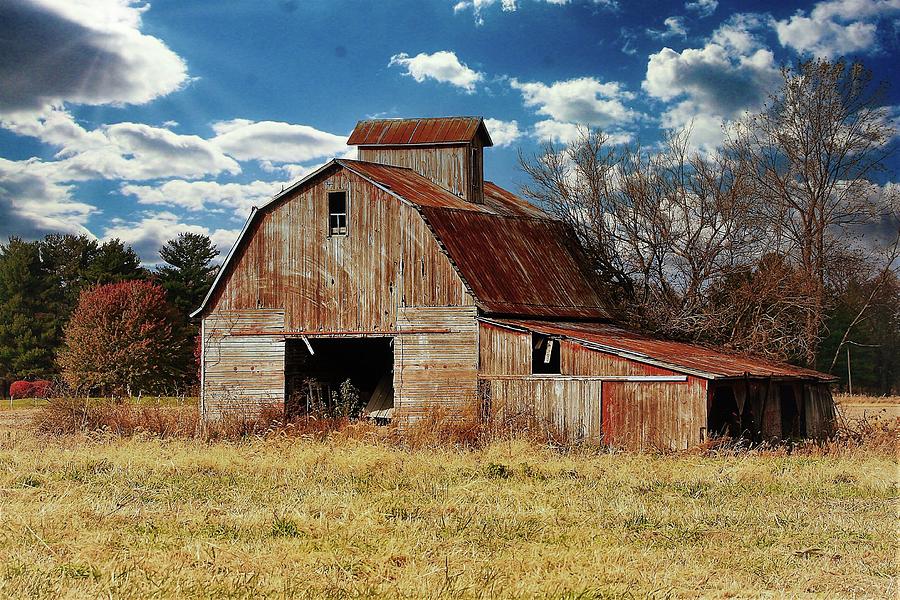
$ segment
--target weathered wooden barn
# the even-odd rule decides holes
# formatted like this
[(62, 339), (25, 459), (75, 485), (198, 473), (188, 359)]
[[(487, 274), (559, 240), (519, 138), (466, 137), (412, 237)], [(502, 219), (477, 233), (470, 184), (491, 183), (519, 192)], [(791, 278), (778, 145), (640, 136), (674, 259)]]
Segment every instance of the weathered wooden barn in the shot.
[(252, 412), (272, 403), (292, 414), (330, 398), (342, 381), (351, 380), (367, 404), (367, 413), (380, 418), (413, 419), (440, 403), (452, 409), (473, 401), (490, 402), (494, 409), (527, 410), (551, 420), (570, 437), (595, 439), (619, 446), (685, 448), (716, 431), (745, 429), (763, 436), (820, 436), (830, 428), (834, 408), (825, 374), (696, 346), (657, 340), (615, 327), (603, 306), (602, 295), (571, 231), (536, 207), (483, 178), (483, 151), (493, 143), (482, 119), (469, 117), (360, 121), (347, 142), (358, 147), (358, 160), (334, 159), (253, 211), (197, 315), (202, 317), (202, 411), (205, 419), (215, 419), (229, 411)]

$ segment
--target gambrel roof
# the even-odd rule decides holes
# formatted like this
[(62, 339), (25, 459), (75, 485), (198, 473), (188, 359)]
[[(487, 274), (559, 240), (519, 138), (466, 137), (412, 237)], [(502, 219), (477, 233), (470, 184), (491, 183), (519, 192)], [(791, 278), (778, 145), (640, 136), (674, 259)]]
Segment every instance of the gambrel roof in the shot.
[(597, 286), (571, 230), (564, 224), (525, 201), (489, 182), (485, 182), (485, 201), (481, 205), (466, 201), (411, 169), (355, 160), (335, 159), (279, 194), (269, 203), (253, 211), (202, 305), (193, 315), (200, 314), (207, 306), (254, 220), (271, 204), (287, 196), (335, 165), (345, 168), (414, 208), (419, 212), (474, 297), (476, 304), (485, 314), (564, 319), (575, 318), (604, 319), (608, 317)]

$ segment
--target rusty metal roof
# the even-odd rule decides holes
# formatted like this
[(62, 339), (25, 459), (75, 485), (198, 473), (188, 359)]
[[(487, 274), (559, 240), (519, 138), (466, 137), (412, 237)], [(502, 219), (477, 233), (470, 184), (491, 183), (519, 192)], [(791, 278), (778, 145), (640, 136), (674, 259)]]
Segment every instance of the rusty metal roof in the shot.
[(599, 351), (608, 352), (633, 360), (699, 376), (709, 379), (734, 378), (747, 376), (804, 379), (831, 381), (835, 379), (832, 375), (783, 363), (745, 355), (700, 345), (657, 339), (645, 334), (602, 323), (576, 323), (502, 319), (490, 319), (489, 322), (548, 335), (564, 337)]
[(391, 145), (423, 145), (464, 144), (470, 142), (479, 135), (484, 146), (492, 146), (493, 144), (481, 117), (442, 117), (440, 118), (388, 119), (364, 120), (359, 121), (347, 141), (348, 145), (382, 146)]
[(434, 233), (474, 295), (478, 306), (487, 313), (538, 317), (606, 319), (608, 315), (592, 276), (584, 267), (587, 263), (572, 232), (567, 226), (515, 195), (493, 184), (485, 184), (485, 204), (475, 204), (462, 199), (410, 169), (373, 163), (340, 159), (339, 163), (415, 205)]

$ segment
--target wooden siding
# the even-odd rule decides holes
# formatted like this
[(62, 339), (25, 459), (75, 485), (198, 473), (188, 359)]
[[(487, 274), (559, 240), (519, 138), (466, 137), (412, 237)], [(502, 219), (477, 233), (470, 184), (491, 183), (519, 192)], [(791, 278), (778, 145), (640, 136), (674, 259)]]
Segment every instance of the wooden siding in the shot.
[(457, 146), (430, 146), (360, 147), (358, 151), (359, 160), (409, 168), (413, 170), (462, 198), (470, 199), (472, 192), (470, 177), (471, 145), (459, 145)]
[(399, 326), (400, 331), (428, 328), (449, 329), (449, 333), (426, 333), (399, 335), (394, 340), (394, 361), (395, 417), (402, 419), (414, 419), (423, 415), (424, 411), (437, 406), (458, 407), (476, 400), (477, 386), (477, 364), (478, 332), (474, 305), (462, 307), (404, 307), (400, 309)]
[(612, 446), (636, 449), (686, 449), (701, 442), (705, 433), (707, 424), (707, 381), (690, 376), (685, 383), (659, 382), (603, 382), (602, 426), (604, 442)]
[(521, 332), (481, 322), (479, 332), (479, 375), (527, 375), (531, 373), (531, 362), (532, 352), (530, 332)]
[[(397, 311), (400, 306), (470, 306), (474, 303), (464, 284), (416, 210), (352, 173), (337, 168), (262, 214), (213, 301), (212, 311), (254, 310), (258, 308), (284, 309), (286, 331), (395, 331), (397, 326)], [(327, 191), (348, 190), (348, 236), (327, 236)]]
[(491, 413), (500, 419), (536, 418), (545, 423), (551, 424), (554, 430), (566, 439), (576, 442), (591, 440), (597, 442), (602, 441), (602, 424), (601, 420), (602, 386), (606, 383), (595, 379), (576, 379), (557, 376), (525, 376), (518, 378), (483, 378), (482, 388), (489, 396)]
[(251, 330), (276, 334), (283, 331), (285, 314), (278, 310), (248, 310), (236, 312), (218, 312), (207, 315), (202, 321), (203, 351), (202, 360), (203, 374), (201, 402), (201, 409), (205, 419), (216, 419), (228, 412), (245, 415), (255, 414), (265, 407), (274, 405), (283, 406), (284, 398), (284, 340), (278, 336), (258, 336), (236, 335), (235, 332)]
[(561, 373), (568, 375), (613, 376), (623, 375), (627, 376), (636, 375), (675, 375), (675, 371), (623, 358), (609, 353), (593, 350), (570, 340), (563, 340), (560, 349), (560, 364)]

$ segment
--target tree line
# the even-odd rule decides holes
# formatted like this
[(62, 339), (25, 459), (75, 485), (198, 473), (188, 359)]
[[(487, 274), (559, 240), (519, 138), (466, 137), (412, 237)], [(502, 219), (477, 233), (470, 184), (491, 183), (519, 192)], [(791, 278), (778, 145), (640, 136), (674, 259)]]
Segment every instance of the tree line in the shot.
[[(812, 367), (846, 378), (846, 352), (850, 349), (855, 389), (887, 394), (900, 388), (900, 282), (897, 278), (900, 208), (889, 160), (896, 150), (896, 128), (884, 103), (885, 85), (873, 83), (871, 72), (857, 62), (812, 60), (782, 69), (781, 83), (760, 111), (723, 125), (725, 142), (719, 149), (693, 149), (689, 130), (671, 132), (659, 147), (644, 148), (637, 144), (613, 144), (602, 130), (582, 128), (579, 138), (562, 149), (549, 142), (538, 156), (520, 155), (520, 164), (531, 180), (522, 192), (574, 227), (621, 321), (663, 336), (713, 344)], [(888, 231), (875, 243), (871, 232), (880, 227)]]
[(180, 392), (196, 382), (197, 370), (194, 357), (198, 327), (188, 316), (199, 305), (218, 271), (213, 262), (218, 252), (207, 236), (186, 232), (169, 241), (159, 250), (161, 264), (152, 270), (145, 267), (133, 249), (117, 239), (101, 242), (83, 235), (51, 234), (33, 242), (13, 237), (0, 246), (0, 380), (5, 388), (14, 380), (56, 380), (65, 371), (67, 384), (85, 391), (122, 392)]

